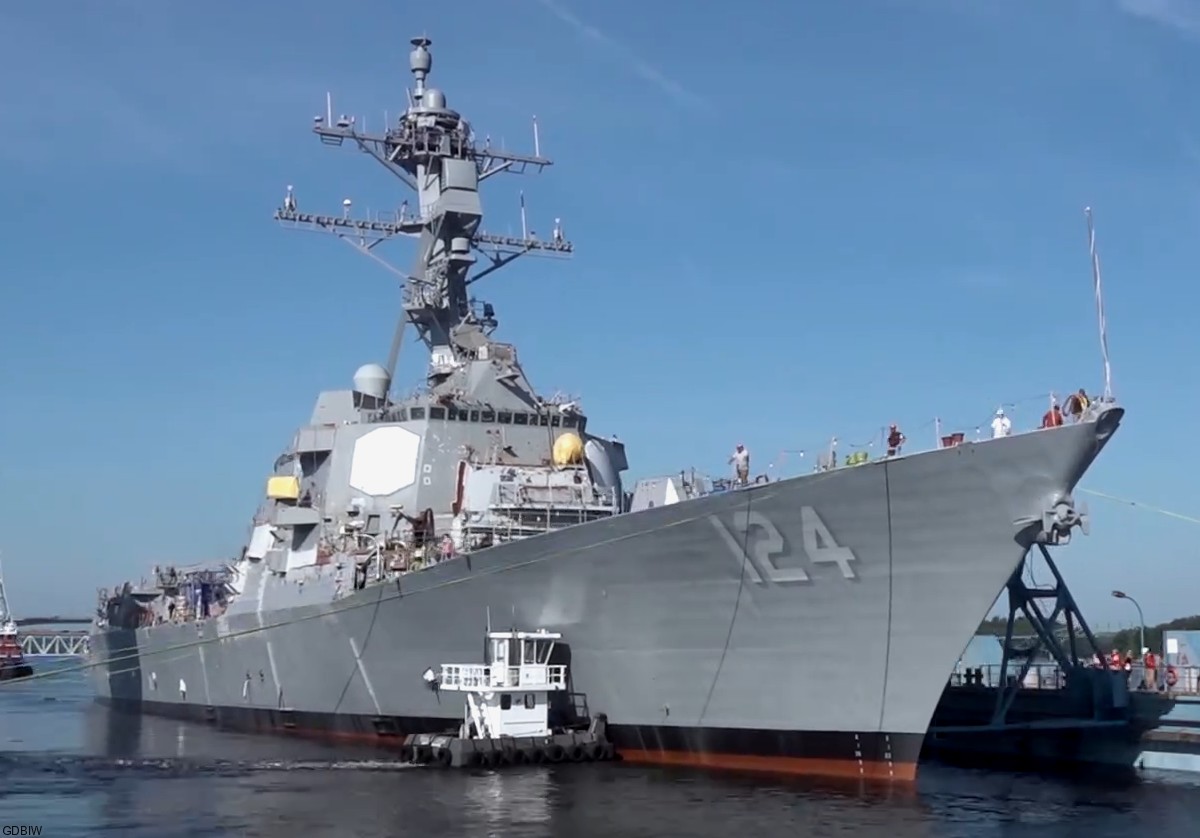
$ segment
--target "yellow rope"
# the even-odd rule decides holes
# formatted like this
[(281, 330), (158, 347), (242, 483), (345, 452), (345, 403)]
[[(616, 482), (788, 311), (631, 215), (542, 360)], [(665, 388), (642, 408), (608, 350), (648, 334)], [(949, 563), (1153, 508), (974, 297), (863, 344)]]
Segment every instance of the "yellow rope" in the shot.
[(1080, 488), (1079, 491), (1088, 494), (1133, 507), (1140, 507), (1166, 516), (1193, 523), (1200, 524), (1200, 518), (1182, 514), (1144, 503), (1118, 497), (1094, 490)]

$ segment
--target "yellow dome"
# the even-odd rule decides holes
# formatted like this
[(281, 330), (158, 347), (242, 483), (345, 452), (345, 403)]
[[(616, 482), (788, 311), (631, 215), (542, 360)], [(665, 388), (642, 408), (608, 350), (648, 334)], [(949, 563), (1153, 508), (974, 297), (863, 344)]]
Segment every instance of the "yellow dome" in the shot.
[(579, 436), (572, 432), (565, 432), (556, 439), (553, 446), (553, 460), (556, 466), (563, 466), (577, 463), (581, 460), (583, 452), (583, 444)]

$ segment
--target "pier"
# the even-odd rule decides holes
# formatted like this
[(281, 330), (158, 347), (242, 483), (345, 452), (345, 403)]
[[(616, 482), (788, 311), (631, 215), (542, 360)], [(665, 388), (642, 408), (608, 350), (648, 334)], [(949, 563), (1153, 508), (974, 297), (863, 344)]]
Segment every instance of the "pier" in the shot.
[[(1131, 767), (1138, 763), (1143, 735), (1155, 729), (1176, 703), (1169, 684), (1144, 683), (1144, 672), (1126, 672), (1119, 664), (1115, 668), (1092, 632), (1044, 543), (1034, 544), (1007, 583), (1009, 612), (998, 665), (957, 665), (936, 708), (924, 742), (923, 754), (947, 761), (1019, 767), (1077, 766), (1086, 764)], [(1037, 635), (1033, 643), (1016, 642), (1015, 627), (1022, 616)], [(1034, 556), (1042, 558), (1051, 584), (1032, 584)]]
[(19, 627), (34, 627), (54, 625), (89, 625), (93, 622), (92, 618), (82, 617), (63, 617), (58, 615), (47, 617), (31, 617), (19, 619), (12, 621)]

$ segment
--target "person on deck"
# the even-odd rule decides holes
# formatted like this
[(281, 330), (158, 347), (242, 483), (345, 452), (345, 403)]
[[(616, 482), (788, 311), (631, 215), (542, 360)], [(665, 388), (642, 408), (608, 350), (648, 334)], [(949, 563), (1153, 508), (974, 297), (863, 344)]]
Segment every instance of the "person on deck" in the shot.
[(905, 435), (899, 430), (897, 425), (893, 423), (889, 428), (889, 432), (887, 438), (887, 456), (897, 456), (906, 440)]
[(1090, 399), (1082, 386), (1077, 392), (1068, 397), (1065, 407), (1065, 413), (1075, 421), (1081, 421), (1090, 404)]
[(735, 451), (728, 461), (734, 465), (735, 471), (735, 480), (737, 485), (744, 486), (748, 484), (749, 462), (749, 453), (745, 448), (743, 444), (739, 443), (736, 447)]
[(1064, 417), (1056, 399), (1052, 401), (1050, 409), (1044, 414), (1042, 422), (1042, 428), (1048, 428), (1059, 427), (1064, 424)]
[(1143, 687), (1148, 690), (1152, 690), (1156, 689), (1157, 681), (1156, 677), (1157, 659), (1153, 652), (1148, 648), (1144, 648), (1142, 660), (1143, 666)]
[(998, 408), (996, 412), (995, 417), (991, 423), (993, 439), (1009, 436), (1011, 433), (1011, 421), (1005, 414), (1002, 408)]

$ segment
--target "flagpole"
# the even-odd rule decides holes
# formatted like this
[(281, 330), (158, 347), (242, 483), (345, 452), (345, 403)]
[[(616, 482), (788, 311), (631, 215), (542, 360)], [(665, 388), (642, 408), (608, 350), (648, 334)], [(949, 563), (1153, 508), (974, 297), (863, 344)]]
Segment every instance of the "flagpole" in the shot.
[(1091, 207), (1085, 207), (1085, 214), (1088, 230), (1089, 246), (1092, 268), (1101, 350), (1104, 368), (1104, 399), (1107, 403), (1112, 401), (1111, 368), (1107, 340), (1107, 332), (1102, 293), (1100, 263), (1096, 248), (1095, 231)]

